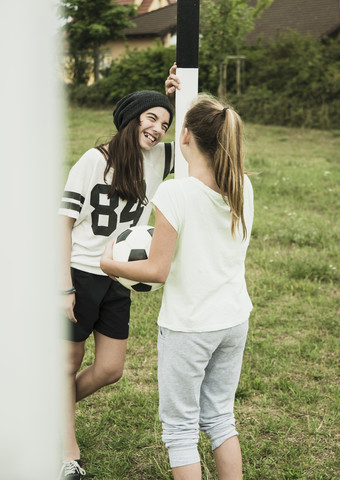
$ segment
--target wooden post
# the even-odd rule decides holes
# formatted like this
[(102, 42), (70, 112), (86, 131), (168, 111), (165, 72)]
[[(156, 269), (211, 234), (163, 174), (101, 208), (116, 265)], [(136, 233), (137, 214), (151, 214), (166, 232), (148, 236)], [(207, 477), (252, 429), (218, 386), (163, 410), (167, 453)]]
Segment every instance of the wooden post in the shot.
[(240, 95), (240, 57), (238, 57), (236, 61), (236, 81), (237, 95)]
[[(227, 57), (227, 62), (229, 61), (228, 60), (236, 60), (236, 91), (237, 95), (241, 95), (241, 62), (243, 62), (244, 61), (246, 57), (241, 55), (237, 55), (235, 56), (229, 56)], [(226, 72), (225, 79), (225, 92), (227, 92), (227, 86), (226, 81), (227, 77), (227, 73)], [(226, 67), (227, 63), (225, 63)]]
[(227, 78), (227, 64), (225, 61), (221, 61), (219, 67), (219, 77), (218, 96), (220, 98), (225, 98), (227, 91), (227, 82), (226, 84)]

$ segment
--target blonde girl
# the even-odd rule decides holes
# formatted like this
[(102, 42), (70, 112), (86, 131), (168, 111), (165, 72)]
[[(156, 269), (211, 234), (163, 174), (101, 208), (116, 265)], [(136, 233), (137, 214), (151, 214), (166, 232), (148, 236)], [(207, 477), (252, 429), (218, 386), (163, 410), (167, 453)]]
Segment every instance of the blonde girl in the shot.
[(112, 242), (108, 245), (101, 260), (101, 267), (105, 273), (141, 281), (165, 282), (162, 303), (158, 319), (159, 330), (158, 347), (159, 414), (163, 429), (162, 438), (168, 450), (170, 463), (175, 480), (201, 480), (201, 466), (197, 446), (200, 429), (210, 438), (220, 480), (238, 480), (242, 478), (242, 462), (234, 415), (234, 398), (240, 375), (243, 353), (247, 335), (249, 314), (252, 308), (245, 281), (245, 261), (253, 220), (253, 193), (250, 181), (244, 172), (242, 150), (242, 125), (240, 117), (231, 107), (210, 96), (200, 95), (186, 115), (180, 138), (180, 148), (189, 166), (189, 177), (167, 181), (160, 185), (152, 201), (156, 211), (155, 229), (149, 259), (128, 263), (115, 262), (112, 258)]

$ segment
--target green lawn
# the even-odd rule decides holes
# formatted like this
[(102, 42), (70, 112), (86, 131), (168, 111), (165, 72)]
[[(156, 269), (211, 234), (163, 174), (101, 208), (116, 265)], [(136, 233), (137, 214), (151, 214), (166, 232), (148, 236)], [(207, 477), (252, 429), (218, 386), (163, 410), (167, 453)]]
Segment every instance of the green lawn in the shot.
[[(340, 201), (340, 132), (245, 125), (246, 166), (248, 171), (257, 173), (251, 177), (255, 194), (255, 221), (247, 259), (247, 279), (249, 292), (254, 304), (235, 409), (244, 461), (244, 479), (249, 480), (336, 480), (340, 477), (339, 460), (339, 391), (337, 383), (339, 352), (339, 318), (340, 228), (339, 223)], [(89, 480), (156, 480), (172, 478), (165, 449), (161, 441), (161, 430), (157, 414), (157, 380), (156, 321), (161, 299), (161, 290), (152, 293), (133, 295), (130, 335), (125, 374), (117, 384), (106, 388), (79, 403), (77, 410), (77, 433)], [(68, 118), (64, 173), (65, 179), (69, 168), (87, 148), (110, 137), (113, 131), (112, 110), (90, 110), (73, 108), (67, 110)], [(202, 435), (199, 446), (201, 455), (204, 480), (217, 479), (208, 440)], [(90, 338), (85, 364), (93, 361), (93, 344)], [(173, 126), (166, 137), (171, 140), (174, 134)]]

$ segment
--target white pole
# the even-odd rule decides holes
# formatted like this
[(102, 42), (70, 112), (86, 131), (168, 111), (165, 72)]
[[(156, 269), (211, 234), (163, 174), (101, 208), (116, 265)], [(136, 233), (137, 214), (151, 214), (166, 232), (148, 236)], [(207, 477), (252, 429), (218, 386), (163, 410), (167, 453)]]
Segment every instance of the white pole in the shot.
[(188, 176), (188, 165), (180, 151), (179, 140), (184, 118), (187, 111), (198, 92), (198, 68), (177, 68), (176, 73), (180, 80), (181, 84), (181, 89), (176, 91), (176, 109), (175, 132), (175, 178), (180, 178)]
[(177, 0), (177, 35), (176, 50), (177, 74), (181, 83), (181, 90), (176, 91), (176, 111), (175, 138), (176, 144), (175, 153), (176, 157), (175, 162), (175, 178), (179, 178), (188, 176), (188, 166), (180, 151), (179, 140), (184, 118), (187, 111), (198, 92), (198, 68), (199, 46), (199, 13), (200, 5), (199, 0)]
[(0, 0), (0, 43), (1, 55), (0, 98), (1, 180), (0, 196), (1, 214), (1, 295), (0, 307), (1, 329), (0, 352), (1, 377), (0, 416), (0, 480), (55, 480), (58, 472), (60, 443), (58, 434), (60, 397), (58, 340), (59, 330), (56, 303), (56, 253), (57, 247), (55, 223), (58, 200), (58, 179), (61, 155), (59, 123), (60, 101), (57, 89), (57, 51), (55, 38), (57, 27), (52, 0)]

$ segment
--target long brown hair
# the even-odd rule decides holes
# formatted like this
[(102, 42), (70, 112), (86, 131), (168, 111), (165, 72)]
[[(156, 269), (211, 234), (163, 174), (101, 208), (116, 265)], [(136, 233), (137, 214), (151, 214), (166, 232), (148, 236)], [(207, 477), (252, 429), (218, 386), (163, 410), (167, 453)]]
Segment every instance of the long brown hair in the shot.
[(236, 229), (241, 222), (244, 240), (247, 236), (247, 232), (243, 210), (244, 173), (242, 145), (242, 121), (238, 114), (228, 105), (207, 94), (200, 94), (192, 107), (188, 110), (184, 122), (184, 126), (188, 128), (193, 134), (200, 150), (210, 158), (214, 173), (216, 182), (221, 192), (222, 198), (229, 207), (232, 215), (231, 232), (234, 237)]
[(106, 177), (112, 167), (113, 173), (110, 190), (107, 197), (111, 198), (116, 191), (123, 200), (135, 202), (139, 201), (144, 204), (147, 204), (146, 191), (146, 187), (144, 179), (144, 167), (143, 156), (139, 141), (139, 128), (140, 122), (138, 117), (129, 122), (124, 128), (116, 133), (107, 145), (103, 144), (96, 147), (105, 157), (107, 164), (104, 173), (104, 180), (106, 183)]

